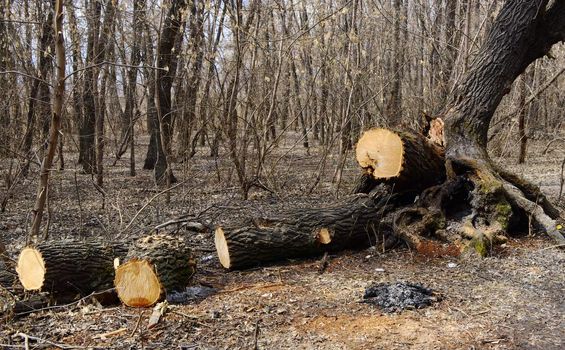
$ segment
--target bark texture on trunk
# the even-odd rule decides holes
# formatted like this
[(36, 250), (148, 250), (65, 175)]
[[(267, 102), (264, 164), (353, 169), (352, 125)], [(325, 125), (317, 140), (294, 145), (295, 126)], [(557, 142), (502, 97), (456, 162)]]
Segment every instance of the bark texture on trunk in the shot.
[[(177, 63), (176, 52), (173, 52), (173, 48), (181, 30), (184, 26), (185, 14), (187, 3), (185, 0), (171, 2), (164, 23), (158, 46), (157, 57), (157, 65), (159, 68), (156, 73), (156, 94), (157, 100), (156, 105), (159, 124), (160, 138), (160, 142), (156, 143), (157, 149), (157, 158), (154, 169), (155, 180), (159, 183), (164, 183), (168, 181), (174, 182), (175, 179), (170, 168), (170, 162), (168, 158), (171, 154), (171, 136), (173, 132), (173, 116), (171, 92), (176, 72)], [(165, 177), (169, 175), (169, 180)]]
[[(396, 192), (400, 192), (408, 190), (422, 190), (433, 185), (441, 183), (445, 178), (443, 147), (435, 144), (422, 135), (413, 133), (376, 128), (366, 131), (357, 143), (356, 150), (356, 158), (361, 167), (378, 182), (385, 182), (393, 184)], [(369, 189), (362, 187), (368, 185), (367, 179), (361, 178), (365, 183), (360, 185), (359, 192), (365, 192)]]
[(556, 1), (550, 9), (546, 10), (547, 0), (524, 1), (510, 0), (502, 8), (485, 42), (462, 83), (457, 87), (449, 103), (443, 112), (446, 124), (446, 156), (449, 161), (459, 163), (469, 159), (485, 160), (489, 158), (486, 153), (487, 135), (490, 121), (503, 96), (509, 92), (511, 84), (527, 67), (530, 63), (546, 54), (554, 43), (565, 40), (565, 1)]
[(33, 247), (23, 248), (18, 261), (17, 270), (20, 281), (26, 290), (40, 290), (49, 292), (56, 297), (65, 297), (71, 295), (87, 295), (95, 291), (102, 291), (112, 288), (114, 271), (114, 258), (126, 255), (126, 251), (121, 245), (106, 244), (95, 241), (60, 240), (62, 241), (47, 241)]
[(381, 185), (369, 194), (356, 194), (331, 207), (298, 210), (286, 213), (276, 217), (251, 219), (247, 225), (235, 228), (217, 227), (215, 233), (215, 244), (222, 265), (228, 269), (242, 269), (273, 261), (320, 255), (326, 252), (333, 252), (351, 248), (382, 244), (388, 247), (394, 243), (394, 239), (391, 235), (390, 226), (381, 220), (392, 207), (391, 193), (389, 186)]
[(450, 102), (444, 110), (446, 146), (446, 166), (448, 177), (452, 180), (462, 177), (470, 182), (469, 217), (470, 223), (461, 229), (462, 233), (473, 240), (478, 253), (484, 256), (485, 248), (497, 241), (496, 237), (506, 233), (516, 217), (527, 221), (528, 216), (537, 225), (560, 244), (565, 243), (563, 236), (555, 227), (559, 213), (537, 187), (493, 164), (486, 151), (487, 135), (491, 119), (503, 96), (509, 92), (512, 83), (536, 59), (548, 53), (553, 44), (565, 40), (565, 1), (559, 0), (548, 5), (549, 1), (543, 0), (530, 1), (508, 0), (502, 8), (486, 40), (472, 64), (469, 72), (455, 91)]
[(119, 298), (128, 306), (144, 307), (149, 306), (158, 301), (162, 294), (174, 291), (180, 291), (185, 289), (196, 270), (196, 264), (190, 248), (178, 238), (166, 235), (153, 235), (138, 239), (129, 250), (127, 256), (128, 261), (117, 268), (114, 282)]

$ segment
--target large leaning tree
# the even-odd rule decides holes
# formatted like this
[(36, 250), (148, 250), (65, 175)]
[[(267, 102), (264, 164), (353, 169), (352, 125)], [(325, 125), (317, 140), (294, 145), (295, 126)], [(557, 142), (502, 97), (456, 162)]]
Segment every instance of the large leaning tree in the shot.
[(471, 238), (481, 241), (481, 234), (492, 241), (497, 233), (506, 233), (513, 221), (524, 220), (525, 214), (530, 215), (534, 222), (560, 243), (564, 243), (563, 237), (557, 228), (555, 220), (559, 218), (559, 213), (544, 196), (538, 187), (495, 165), (487, 155), (487, 135), (492, 117), (501, 100), (510, 90), (512, 84), (516, 79), (532, 62), (548, 54), (553, 45), (565, 41), (565, 0), (509, 0), (503, 6), (485, 42), (461, 85), (456, 89), (442, 116), (445, 121), (445, 152), (447, 181), (441, 188), (449, 196), (453, 194), (448, 188), (455, 181), (463, 181), (472, 193), (467, 202), (472, 214), (469, 229), (465, 230)]
[(273, 217), (252, 218), (232, 227), (217, 227), (215, 234), (215, 243), (222, 266), (232, 269), (244, 268), (268, 261), (314, 255), (356, 246), (379, 245), (387, 247), (401, 240), (423, 254), (432, 255), (488, 254), (494, 245), (507, 240), (508, 234), (525, 231), (532, 225), (545, 232), (562, 246), (565, 242), (558, 224), (560, 213), (535, 185), (503, 169), (492, 161), (487, 152), (487, 135), (493, 114), (517, 77), (535, 60), (549, 54), (552, 46), (565, 40), (565, 0), (508, 0), (501, 10), (469, 71), (448, 101), (442, 112), (428, 126), (422, 134), (396, 130), (378, 129), (368, 130), (358, 142), (356, 152), (358, 162), (366, 170), (356, 187), (356, 194), (330, 207), (290, 211)]

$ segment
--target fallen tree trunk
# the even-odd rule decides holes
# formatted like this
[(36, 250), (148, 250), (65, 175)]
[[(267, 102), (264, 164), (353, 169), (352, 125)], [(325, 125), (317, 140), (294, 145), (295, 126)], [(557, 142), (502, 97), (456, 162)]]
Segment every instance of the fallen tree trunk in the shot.
[(190, 249), (178, 238), (166, 235), (151, 235), (138, 240), (130, 249), (127, 255), (127, 261), (116, 269), (114, 284), (119, 298), (125, 305), (135, 307), (147, 307), (152, 305), (162, 298), (164, 293), (175, 291), (184, 290), (195, 271), (196, 264)]
[(102, 291), (112, 288), (112, 284), (114, 268), (114, 257), (125, 256), (125, 249), (121, 246), (92, 241), (63, 240), (45, 242), (32, 247), (27, 247), (22, 250), (19, 256), (16, 269), (19, 279), (26, 291), (38, 290), (50, 292), (55, 298), (59, 297), (79, 294), (84, 296), (96, 291)]
[(286, 259), (320, 255), (326, 252), (333, 252), (346, 249), (379, 244), (391, 247), (395, 241), (389, 230), (390, 226), (382, 220), (398, 198), (392, 195), (388, 186), (382, 184), (369, 194), (359, 194), (349, 197), (340, 204), (326, 208), (296, 210), (277, 217), (252, 219), (250, 224), (236, 228), (217, 227), (215, 231), (215, 244), (221, 265), (228, 269), (243, 269), (263, 263)]
[[(395, 192), (414, 190), (420, 191), (426, 188), (443, 182), (445, 178), (444, 152), (443, 148), (423, 135), (401, 131), (395, 131), (376, 127), (365, 132), (359, 140), (356, 147), (356, 158), (359, 164), (370, 177), (362, 177), (357, 187), (357, 192), (365, 192), (371, 188), (371, 184), (375, 185), (381, 182), (385, 182), (394, 185)], [(371, 177), (374, 181), (369, 181)]]

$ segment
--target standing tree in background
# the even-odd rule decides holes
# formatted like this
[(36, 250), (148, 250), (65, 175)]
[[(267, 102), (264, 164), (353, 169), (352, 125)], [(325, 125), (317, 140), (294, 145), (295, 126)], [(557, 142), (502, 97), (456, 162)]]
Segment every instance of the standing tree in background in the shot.
[(63, 102), (65, 86), (65, 52), (63, 32), (63, 0), (56, 0), (54, 8), (55, 15), (51, 18), (55, 19), (52, 24), (54, 28), (56, 63), (56, 78), (50, 127), (47, 151), (44, 157), (41, 165), (37, 196), (33, 211), (32, 223), (30, 231), (30, 237), (37, 237), (41, 223), (45, 204), (49, 191), (49, 173), (52, 167), (53, 159), (56, 151), (61, 125), (61, 115), (63, 108)]
[(157, 52), (156, 90), (156, 98), (157, 116), (159, 128), (153, 131), (152, 137), (155, 137), (156, 141), (154, 145), (157, 149), (157, 158), (154, 167), (154, 178), (157, 183), (172, 182), (176, 181), (170, 167), (170, 162), (168, 158), (171, 154), (172, 149), (171, 145), (173, 129), (173, 115), (171, 93), (172, 88), (177, 69), (177, 58), (178, 52), (174, 52), (175, 43), (182, 38), (181, 28), (185, 28), (183, 23), (186, 19), (187, 1), (182, 0), (180, 1), (171, 1), (168, 5), (168, 11), (165, 17), (161, 34), (160, 35)]

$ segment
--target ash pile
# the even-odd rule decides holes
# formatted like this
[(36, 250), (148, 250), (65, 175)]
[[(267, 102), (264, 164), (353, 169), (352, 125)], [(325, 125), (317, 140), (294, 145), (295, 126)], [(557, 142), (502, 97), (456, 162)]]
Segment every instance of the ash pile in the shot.
[(373, 284), (366, 288), (363, 298), (363, 302), (373, 304), (379, 306), (383, 311), (388, 313), (397, 312), (407, 309), (420, 309), (431, 305), (435, 302), (441, 300), (441, 296), (431, 289), (418, 284), (402, 282), (397, 282), (393, 283), (379, 283)]

